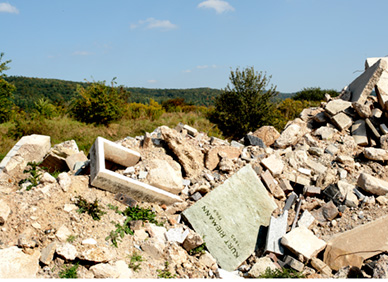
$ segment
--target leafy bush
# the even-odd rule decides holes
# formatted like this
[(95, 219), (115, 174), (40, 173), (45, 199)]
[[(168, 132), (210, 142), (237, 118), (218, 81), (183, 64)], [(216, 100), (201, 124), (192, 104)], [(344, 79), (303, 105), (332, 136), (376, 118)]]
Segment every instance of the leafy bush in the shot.
[(322, 89), (319, 87), (311, 87), (309, 88), (304, 88), (293, 96), (292, 97), (293, 100), (297, 100), (316, 101), (320, 101), (324, 100), (326, 92), (327, 93), (332, 97), (337, 97), (340, 93), (335, 90), (328, 90)]
[(34, 110), (34, 114), (38, 116), (42, 116), (45, 118), (46, 118), (50, 119), (55, 117), (58, 116), (57, 108), (46, 98), (40, 98), (38, 101), (34, 102), (34, 106), (35, 106)]
[(76, 119), (83, 122), (98, 125), (107, 125), (121, 118), (124, 112), (125, 107), (124, 107), (130, 94), (121, 87), (114, 87), (115, 82), (115, 78), (111, 81), (111, 86), (105, 85), (105, 81), (92, 83), (86, 88), (78, 85), (77, 91), (79, 95), (72, 103), (71, 108), (71, 112)]
[(230, 137), (239, 139), (249, 132), (253, 131), (262, 126), (272, 122), (275, 105), (269, 100), (278, 94), (275, 87), (271, 85), (270, 89), (266, 90), (271, 77), (267, 78), (266, 74), (255, 72), (253, 67), (240, 71), (237, 67), (236, 71), (231, 71), (230, 79), (232, 86), (229, 85), (225, 88), (220, 96), (216, 97), (215, 104), (215, 109), (208, 116), (210, 121), (216, 124), (226, 137)]
[(141, 268), (141, 262), (145, 261), (144, 260), (141, 255), (140, 255), (135, 252), (134, 252), (132, 256), (130, 258), (130, 263), (128, 265), (129, 268), (134, 269), (132, 270), (136, 272), (139, 271)]
[(150, 99), (150, 101), (148, 105), (147, 104), (135, 103), (131, 103), (128, 105), (127, 116), (129, 119), (133, 119), (146, 118), (151, 120), (152, 121), (158, 120), (164, 112), (164, 110), (162, 106), (152, 99)]

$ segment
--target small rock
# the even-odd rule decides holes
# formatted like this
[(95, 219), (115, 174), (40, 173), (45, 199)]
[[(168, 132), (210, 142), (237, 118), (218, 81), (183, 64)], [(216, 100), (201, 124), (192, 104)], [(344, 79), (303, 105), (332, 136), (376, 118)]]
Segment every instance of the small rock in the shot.
[(62, 243), (57, 246), (56, 251), (57, 254), (67, 260), (73, 260), (75, 259), (77, 255), (77, 251), (74, 245), (73, 245), (69, 243)]

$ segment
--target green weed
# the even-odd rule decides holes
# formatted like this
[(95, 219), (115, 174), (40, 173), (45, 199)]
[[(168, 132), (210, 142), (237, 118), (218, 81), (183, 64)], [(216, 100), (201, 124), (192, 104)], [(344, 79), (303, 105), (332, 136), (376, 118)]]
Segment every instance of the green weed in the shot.
[(167, 260), (165, 263), (165, 265), (164, 269), (160, 270), (157, 270), (158, 274), (158, 278), (169, 279), (176, 278), (176, 274), (172, 275), (170, 271), (168, 269), (169, 264)]
[(206, 243), (204, 243), (199, 246), (189, 251), (189, 255), (201, 254), (205, 253)]
[(305, 278), (305, 277), (301, 272), (297, 272), (296, 270), (285, 268), (279, 269), (275, 269), (273, 270), (268, 267), (263, 274), (258, 277), (259, 278)]
[(41, 168), (38, 167), (40, 163), (32, 162), (28, 162), (27, 164), (27, 168), (22, 172), (25, 173), (30, 173), (30, 175), (29, 177), (25, 179), (20, 181), (19, 184), (20, 185), (26, 182), (30, 182), (31, 184), (25, 189), (28, 191), (37, 186), (39, 183), (40, 178), (42, 174), (41, 172)]
[(140, 220), (145, 222), (149, 222), (160, 226), (163, 225), (155, 219), (156, 215), (152, 210), (148, 209), (141, 208), (137, 206), (135, 207), (127, 207), (124, 211), (120, 211), (117, 206), (114, 206), (108, 203), (108, 207), (113, 210), (118, 214), (126, 216), (126, 218), (123, 225), (113, 222), (111, 223), (115, 224), (116, 230), (111, 231), (109, 235), (106, 238), (106, 240), (111, 240), (113, 246), (118, 247), (117, 242), (127, 234), (133, 235), (134, 231), (130, 227), (130, 222), (133, 221)]
[(144, 261), (141, 255), (140, 255), (135, 252), (134, 252), (132, 256), (131, 255), (130, 264), (129, 262), (128, 267), (132, 269), (136, 272), (140, 270), (141, 268), (140, 266), (142, 261)]
[(99, 207), (97, 198), (93, 203), (91, 203), (87, 202), (83, 197), (79, 196), (77, 196), (77, 201), (75, 204), (79, 209), (76, 211), (79, 213), (88, 213), (91, 217), (92, 215), (93, 220), (100, 220), (102, 215), (106, 214), (107, 213), (101, 210), (103, 209)]
[(71, 279), (78, 278), (77, 275), (78, 263), (77, 263), (74, 265), (64, 266), (63, 271), (62, 269), (59, 273), (59, 277), (62, 278), (69, 278)]
[(69, 235), (67, 239), (67, 242), (72, 243), (74, 242), (77, 236), (73, 235)]

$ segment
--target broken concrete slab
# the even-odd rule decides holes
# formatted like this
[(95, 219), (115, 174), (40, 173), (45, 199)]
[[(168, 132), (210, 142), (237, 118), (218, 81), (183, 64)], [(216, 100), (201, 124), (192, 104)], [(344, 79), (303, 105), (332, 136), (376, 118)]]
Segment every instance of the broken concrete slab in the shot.
[(202, 171), (204, 167), (204, 155), (198, 147), (194, 146), (189, 142), (182, 137), (178, 132), (166, 126), (161, 126), (160, 129), (161, 135), (163, 139), (167, 144), (167, 145), (177, 157), (178, 161), (182, 166), (187, 177), (195, 177), (199, 175)]
[(311, 131), (307, 126), (306, 122), (302, 121), (302, 120), (298, 118), (289, 123), (286, 127), (282, 132), (278, 139), (275, 141), (274, 146), (281, 149), (294, 145), (299, 141), (299, 139), (307, 133)]
[(187, 219), (197, 233), (204, 238), (207, 247), (220, 266), (224, 269), (230, 271), (234, 270), (254, 252), (260, 231), (260, 226), (268, 226), (272, 212), (277, 206), (256, 174), (251, 165), (246, 165), (222, 184), (208, 194), (183, 212), (183, 216)]
[(75, 154), (73, 154), (69, 156), (65, 159), (67, 165), (70, 170), (73, 171), (77, 162), (86, 162), (88, 159), (84, 152), (82, 151)]
[(301, 255), (308, 260), (314, 257), (321, 251), (326, 247), (326, 242), (320, 239), (314, 235), (312, 231), (303, 226), (299, 227), (293, 229), (288, 233), (282, 237), (281, 241), (282, 245), (289, 249), (292, 252), (297, 255)]
[(306, 186), (310, 185), (311, 182), (310, 177), (305, 176), (299, 173), (294, 171), (295, 172), (283, 173), (284, 178), (285, 176), (286, 178), (286, 179), (290, 181), (301, 185)]
[(277, 176), (281, 174), (283, 171), (284, 167), (284, 163), (282, 159), (276, 154), (271, 154), (270, 156), (262, 160), (261, 159), (261, 164), (265, 167), (271, 172), (273, 176)]
[(352, 103), (348, 101), (345, 101), (341, 99), (334, 99), (336, 100), (332, 100), (326, 104), (325, 108), (326, 112), (333, 116), (341, 112), (345, 112), (344, 111), (352, 106)]
[(314, 216), (307, 210), (305, 210), (302, 214), (297, 223), (299, 227), (303, 226), (309, 229), (316, 220)]
[(150, 166), (146, 179), (148, 183), (153, 186), (174, 194), (179, 194), (182, 190), (184, 188), (183, 183), (182, 185), (183, 180), (181, 172), (181, 166), (177, 162), (173, 161), (169, 163), (168, 161), (155, 159), (150, 161), (148, 165)]
[(285, 193), (287, 195), (291, 192), (293, 191), (293, 187), (291, 185), (289, 180), (281, 178), (279, 181), (279, 185), (280, 187)]
[(377, 161), (384, 161), (388, 160), (388, 151), (384, 149), (377, 148), (371, 147), (366, 147), (368, 148), (364, 148), (364, 155), (367, 159)]
[(384, 195), (388, 193), (388, 182), (378, 178), (374, 177), (373, 176), (363, 172), (359, 175), (359, 177), (357, 181), (357, 186), (361, 188), (365, 191), (375, 195)]
[(288, 255), (284, 257), (284, 265), (290, 267), (295, 270), (299, 272), (302, 272), (304, 268), (304, 264), (296, 259)]
[(333, 202), (334, 201), (328, 201), (330, 202), (326, 203), (320, 208), (311, 212), (311, 213), (317, 220), (321, 222), (330, 221), (334, 219), (338, 214), (339, 212), (336, 206)]
[(278, 199), (284, 199), (286, 198), (284, 192), (279, 186), (276, 181), (273, 177), (269, 170), (266, 170), (265, 172), (261, 174), (261, 177), (266, 186), (273, 196)]
[(125, 166), (125, 167), (132, 166), (138, 162), (140, 158), (140, 154), (98, 136), (89, 153), (91, 161), (90, 166), (91, 167), (90, 180), (90, 185), (115, 193), (122, 193), (131, 197), (138, 201), (160, 202), (161, 203), (169, 204), (182, 201), (181, 198), (176, 195), (142, 182), (130, 178), (105, 168), (105, 160), (107, 160)]
[(357, 145), (362, 146), (367, 146), (368, 144), (368, 138), (367, 133), (366, 124), (364, 120), (359, 120), (355, 121), (351, 128), (351, 133)]
[(271, 215), (270, 223), (268, 229), (265, 250), (265, 252), (271, 252), (276, 254), (283, 255), (284, 251), (283, 247), (280, 243), (281, 238), (285, 235), (288, 227), (287, 221), (288, 217), (288, 212), (287, 209), (284, 213), (276, 218), (272, 216)]
[(349, 265), (361, 268), (363, 261), (380, 253), (387, 252), (388, 248), (387, 236), (388, 230), (388, 216), (384, 216), (372, 222), (358, 226), (350, 230), (333, 236), (330, 240), (324, 253), (324, 262), (332, 269), (337, 271), (341, 268)]
[(34, 135), (25, 136), (21, 138), (7, 154), (0, 163), (0, 173), (2, 172), (11, 173), (14, 169), (18, 168), (17, 173), (21, 172), (27, 164), (29, 162), (40, 162), (49, 150), (51, 146), (50, 136), (41, 135), (33, 134)]
[(305, 161), (305, 162), (307, 166), (308, 166), (316, 172), (316, 173), (321, 174), (325, 174), (327, 169), (327, 167), (320, 163), (309, 158)]
[(365, 122), (367, 126), (371, 131), (373, 134), (374, 138), (378, 139), (382, 136), (380, 134), (369, 118), (368, 118), (364, 120), (366, 121)]
[[(385, 68), (382, 73), (375, 87), (376, 96), (377, 96), (381, 108), (385, 110), (385, 102), (388, 101), (388, 70)], [(373, 58), (367, 58), (365, 64), (365, 68), (367, 69), (372, 66), (380, 60), (382, 60), (386, 62), (388, 62), (386, 57), (380, 57), (382, 58), (375, 57)]]
[(257, 260), (257, 261), (252, 267), (248, 273), (248, 276), (254, 278), (258, 278), (258, 277), (266, 272), (267, 268), (274, 270), (278, 268), (276, 264), (268, 257), (262, 257)]
[(368, 68), (348, 86), (348, 90), (351, 94), (351, 101), (354, 102), (364, 103), (372, 91), (375, 86), (378, 82), (383, 72), (387, 67), (387, 62), (384, 60), (378, 60), (377, 62)]
[(371, 107), (374, 105), (371, 103), (366, 102), (365, 104), (361, 104), (357, 102), (355, 102), (351, 104), (353, 108), (362, 119), (368, 118), (372, 116), (372, 112)]
[(332, 271), (330, 267), (321, 260), (315, 257), (311, 259), (311, 264), (315, 270), (316, 269), (319, 272), (329, 277), (332, 275)]
[(316, 136), (320, 136), (322, 140), (328, 140), (332, 139), (334, 135), (337, 130), (331, 127), (327, 126), (323, 126), (314, 131), (314, 135)]
[(353, 120), (346, 114), (342, 112), (339, 113), (332, 117), (332, 122), (337, 126), (340, 131), (348, 129), (353, 124)]

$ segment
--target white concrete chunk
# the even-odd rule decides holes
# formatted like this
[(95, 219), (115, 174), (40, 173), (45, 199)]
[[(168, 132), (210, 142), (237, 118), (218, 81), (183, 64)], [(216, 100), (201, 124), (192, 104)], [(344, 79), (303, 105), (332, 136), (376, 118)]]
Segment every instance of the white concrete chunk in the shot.
[(376, 195), (384, 195), (388, 193), (388, 182), (385, 181), (365, 173), (361, 173), (357, 181), (357, 185), (365, 191)]
[(341, 99), (336, 99), (327, 103), (326, 107), (325, 108), (326, 112), (328, 112), (332, 116), (344, 111), (352, 106), (352, 103), (348, 101), (345, 101)]
[(262, 160), (261, 162), (272, 174), (274, 176), (280, 175), (283, 172), (284, 164), (281, 158), (275, 154), (273, 154), (268, 157)]
[(288, 233), (282, 237), (281, 242), (284, 246), (297, 255), (303, 255), (306, 259), (310, 259), (315, 256), (326, 247), (326, 242), (316, 237), (313, 232), (303, 226), (295, 228)]

